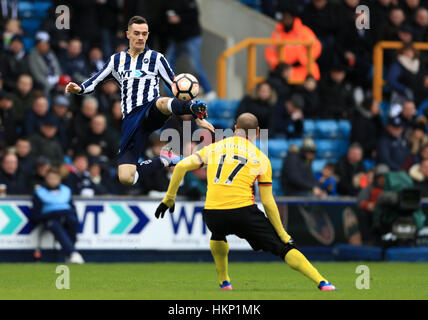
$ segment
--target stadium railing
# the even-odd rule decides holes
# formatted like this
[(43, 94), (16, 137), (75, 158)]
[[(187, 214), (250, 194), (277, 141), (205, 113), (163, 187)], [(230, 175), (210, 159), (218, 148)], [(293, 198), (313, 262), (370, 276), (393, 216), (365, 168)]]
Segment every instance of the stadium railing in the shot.
[[(298, 41), (300, 40), (292, 41), (279, 39), (263, 38), (247, 38), (226, 50), (220, 55), (217, 61), (217, 93), (220, 98), (226, 98), (226, 79), (227, 59), (245, 48), (247, 51), (247, 67), (246, 90), (248, 94), (251, 91), (257, 83), (263, 81), (264, 77), (258, 77), (256, 73), (257, 50), (256, 52), (257, 45), (265, 45), (276, 46), (278, 51), (278, 56), (282, 57), (283, 50), (285, 50), (284, 45), (303, 45), (307, 48), (308, 62), (307, 68), (308, 70), (308, 74), (312, 74), (312, 66), (314, 62), (312, 51), (312, 41)], [(302, 82), (293, 82), (292, 84), (299, 84)]]
[[(373, 81), (373, 90), (374, 98), (379, 102), (383, 100), (382, 90), (383, 86), (387, 83), (383, 80), (384, 58), (384, 50), (395, 49), (399, 49), (403, 47), (403, 42), (395, 41), (380, 41), (375, 45), (373, 55), (374, 72)], [(428, 50), (428, 43), (424, 42), (414, 42), (413, 44), (416, 50)]]

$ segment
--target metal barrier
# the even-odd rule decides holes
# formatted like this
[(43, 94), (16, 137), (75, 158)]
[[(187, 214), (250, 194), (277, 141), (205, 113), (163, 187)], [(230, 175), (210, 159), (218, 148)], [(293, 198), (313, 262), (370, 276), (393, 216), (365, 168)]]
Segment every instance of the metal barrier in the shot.
[[(398, 41), (381, 41), (376, 44), (374, 48), (373, 59), (374, 68), (373, 85), (373, 93), (374, 97), (378, 102), (382, 101), (382, 88), (386, 83), (383, 79), (383, 66), (384, 50), (389, 49), (399, 49), (403, 47), (403, 43)], [(413, 43), (414, 47), (418, 50), (428, 50), (428, 43), (422, 42)]]
[[(227, 89), (226, 86), (226, 79), (227, 59), (233, 55), (244, 49), (247, 49), (247, 69), (246, 90), (248, 94), (254, 87), (258, 83), (264, 80), (264, 77), (258, 77), (256, 73), (256, 45), (272, 45), (277, 47), (280, 60), (283, 55), (284, 45), (303, 45), (307, 47), (308, 61), (308, 74), (312, 74), (312, 66), (314, 62), (312, 51), (313, 41), (292, 41), (279, 39), (263, 38), (247, 38), (234, 46), (224, 51), (219, 57), (217, 61), (217, 93), (220, 98), (226, 98)], [(290, 84), (299, 84), (302, 82), (290, 82)]]

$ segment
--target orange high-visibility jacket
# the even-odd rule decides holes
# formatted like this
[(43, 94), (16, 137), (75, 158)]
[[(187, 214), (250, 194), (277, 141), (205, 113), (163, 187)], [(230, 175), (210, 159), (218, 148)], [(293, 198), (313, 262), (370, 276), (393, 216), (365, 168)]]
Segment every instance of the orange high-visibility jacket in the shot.
[[(291, 72), (290, 81), (303, 81), (307, 75), (307, 63), (308, 65), (307, 51), (306, 47), (302, 45), (285, 45), (281, 59), (279, 57), (277, 47), (272, 45), (265, 48), (265, 57), (271, 68), (274, 69), (280, 61), (292, 65), (296, 63), (300, 63), (300, 66), (293, 67)], [(312, 53), (315, 61), (320, 55), (322, 50), (322, 46), (313, 31), (302, 23), (301, 19), (295, 17), (293, 27), (288, 33), (284, 29), (282, 23), (277, 24), (271, 36), (272, 39), (283, 39), (293, 41), (297, 40), (310, 41), (314, 41), (312, 48)], [(314, 62), (312, 66), (312, 74), (316, 80), (320, 80), (320, 73), (318, 65)]]

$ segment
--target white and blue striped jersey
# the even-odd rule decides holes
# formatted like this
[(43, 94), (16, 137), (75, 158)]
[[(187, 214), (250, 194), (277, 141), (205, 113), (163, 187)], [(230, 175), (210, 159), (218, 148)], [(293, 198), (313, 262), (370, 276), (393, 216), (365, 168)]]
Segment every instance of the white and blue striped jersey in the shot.
[(162, 78), (169, 87), (170, 87), (175, 76), (167, 61), (163, 55), (146, 47), (144, 51), (134, 58), (129, 54), (127, 49), (111, 56), (109, 60), (98, 73), (80, 85), (82, 90), (80, 94), (88, 94), (94, 91), (98, 84), (110, 77), (114, 77), (121, 87), (121, 105), (123, 117), (126, 117), (134, 108), (145, 105), (154, 99), (159, 96), (159, 78)]

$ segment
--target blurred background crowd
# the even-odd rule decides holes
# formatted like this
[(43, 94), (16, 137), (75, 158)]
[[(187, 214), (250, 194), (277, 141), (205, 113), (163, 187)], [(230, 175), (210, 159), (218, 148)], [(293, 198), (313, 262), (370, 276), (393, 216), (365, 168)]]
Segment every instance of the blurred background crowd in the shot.
[[(358, 196), (364, 189), (364, 209), (371, 210), (383, 183), (381, 177), (390, 171), (402, 170), (408, 173), (424, 196), (428, 196), (428, 148), (426, 96), (428, 91), (427, 54), (414, 48), (413, 42), (428, 41), (428, 2), (423, 0), (340, 0), (336, 1), (318, 0), (269, 0), (251, 1), (240, 1), (277, 20), (277, 27), (267, 37), (290, 39), (302, 38), (314, 41), (313, 52), (316, 62), (311, 75), (307, 74), (305, 54), (299, 46), (286, 48), (282, 58), (274, 48), (266, 47), (265, 58), (271, 69), (265, 80), (257, 85), (253, 92), (234, 105), (233, 118), (244, 112), (251, 112), (257, 116), (261, 128), (269, 129), (269, 137), (275, 141), (289, 141), (277, 167), (279, 188), (275, 189), (276, 195)], [(119, 184), (116, 172), (116, 159), (121, 133), (120, 89), (114, 81), (107, 81), (91, 96), (64, 96), (65, 85), (70, 81), (80, 83), (100, 70), (112, 53), (125, 50), (128, 42), (125, 35), (127, 20), (135, 14), (148, 18), (150, 29), (149, 47), (164, 53), (173, 66), (180, 50), (185, 51), (198, 73), (205, 99), (215, 105), (216, 95), (204, 72), (200, 62), (201, 30), (196, 0), (157, 1), (109, 0), (58, 1), (33, 1), (40, 10), (46, 3), (45, 16), (30, 37), (21, 15), (22, 1), (1, 1), (0, 24), (1, 37), (0, 66), (0, 184), (5, 185), (7, 194), (31, 194), (43, 181), (50, 167), (59, 167), (64, 183), (70, 187), (75, 195), (155, 195), (166, 190), (171, 172), (168, 168), (131, 188)], [(311, 137), (309, 124), (325, 120), (344, 121), (350, 125), (346, 146), (315, 169), (312, 162), (318, 157), (320, 146)], [(383, 102), (375, 100), (371, 93), (373, 74), (373, 47), (380, 40), (402, 41), (405, 45), (398, 51), (386, 51), (384, 61), (386, 88)], [(181, 188), (181, 194), (197, 200), (205, 191), (206, 172), (201, 169), (189, 175)], [(70, 7), (70, 29), (59, 29), (55, 26), (57, 15), (55, 9), (59, 4)], [(370, 29), (357, 29), (354, 22), (360, 17), (355, 8), (362, 3), (370, 7)], [(159, 136), (153, 135), (144, 154), (148, 158), (158, 155), (162, 146)], [(172, 117), (166, 127), (180, 129), (185, 118)], [(300, 80), (302, 85), (288, 84)]]

